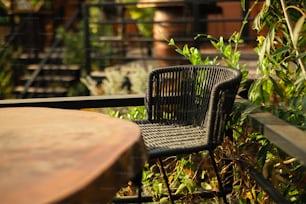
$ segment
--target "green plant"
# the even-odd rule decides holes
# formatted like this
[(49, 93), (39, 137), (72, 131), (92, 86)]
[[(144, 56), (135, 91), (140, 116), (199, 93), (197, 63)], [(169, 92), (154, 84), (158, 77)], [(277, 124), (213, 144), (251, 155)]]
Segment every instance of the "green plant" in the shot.
[(258, 47), (255, 49), (258, 54), (258, 72), (262, 75), (252, 86), (249, 99), (254, 103), (266, 107), (280, 117), (295, 125), (298, 125), (305, 130), (306, 106), (306, 40), (305, 36), (306, 28), (305, 17), (306, 19), (305, 1), (301, 0), (287, 1), (281, 0), (279, 1), (265, 1), (260, 11), (254, 21), (254, 28), (259, 32), (265, 29), (267, 30), (266, 36), (259, 35), (258, 40)]
[[(271, 112), (278, 117), (306, 131), (306, 71), (305, 67), (306, 57), (306, 41), (305, 37), (306, 25), (305, 20), (306, 16), (305, 1), (301, 0), (288, 1), (282, 0), (277, 1), (265, 1), (260, 11), (254, 21), (253, 27), (259, 32), (265, 30), (266, 36), (259, 35), (258, 40), (258, 45), (255, 50), (258, 54), (258, 71), (261, 75), (252, 86), (250, 91), (249, 98), (252, 102)], [(306, 193), (304, 189), (306, 185), (305, 176), (305, 167), (279, 149), (268, 142), (261, 147), (258, 157), (258, 170), (262, 172), (287, 199), (294, 203), (306, 203)]]
[[(195, 192), (216, 189), (217, 187), (215, 175), (210, 173), (210, 163), (204, 151), (200, 156), (191, 155), (166, 158), (165, 160), (169, 181), (172, 188), (175, 189), (174, 193), (178, 194), (182, 193), (186, 195), (181, 200), (181, 202), (193, 203), (194, 202), (217, 203), (219, 200), (205, 200), (194, 195)], [(247, 76), (247, 72), (245, 68), (246, 65), (240, 65), (240, 53), (238, 50), (238, 45), (244, 42), (240, 38), (243, 27), (240, 32), (232, 35), (226, 44), (221, 36), (218, 40), (212, 36), (199, 34), (196, 38), (201, 37), (208, 37), (211, 41), (212, 45), (224, 55), (221, 59), (215, 58), (211, 59), (207, 58), (203, 60), (200, 51), (196, 48), (185, 45), (182, 49), (176, 45), (174, 39), (169, 39), (169, 45), (175, 47), (177, 52), (189, 59), (192, 64), (215, 64), (219, 63), (225, 65), (241, 70), (245, 81)], [(143, 182), (145, 194), (146, 193), (153, 196), (158, 201), (162, 203), (167, 201), (167, 193), (161, 171), (158, 163), (154, 163), (147, 164), (143, 172)], [(229, 170), (229, 168), (233, 166), (234, 162), (222, 168), (222, 172)], [(247, 181), (251, 180), (247, 176), (243, 176), (241, 180), (248, 178)], [(223, 162), (223, 158), (220, 158), (219, 164)], [(236, 119), (241, 121), (241, 116)], [(220, 150), (221, 154), (225, 150)], [(233, 121), (231, 122), (235, 123), (238, 121)], [(205, 169), (201, 168), (205, 165)]]
[[(222, 54), (221, 60), (217, 56), (212, 59), (208, 57), (202, 59), (201, 53), (199, 49), (195, 47), (189, 47), (186, 43), (183, 48), (177, 46), (174, 39), (168, 40), (169, 45), (175, 47), (176, 52), (184, 56), (189, 60), (191, 64), (198, 65), (222, 65), (240, 70), (242, 74), (241, 91), (242, 91), (244, 85), (247, 79), (248, 72), (245, 67), (248, 65), (244, 64), (240, 64), (240, 58), (241, 54), (238, 48), (240, 44), (244, 43), (243, 39), (241, 39), (241, 34), (245, 26), (247, 21), (245, 20), (242, 25), (240, 31), (232, 34), (226, 42), (225, 42), (223, 37), (216, 38), (210, 35), (204, 34), (198, 34), (195, 38), (195, 40), (201, 37), (205, 37), (209, 39), (213, 47)], [(250, 8), (245, 18), (246, 19), (248, 18), (252, 8)], [(254, 7), (257, 3), (256, 1), (252, 7)]]
[[(56, 37), (62, 41), (64, 46), (64, 50), (63, 61), (66, 64), (76, 64), (85, 65), (85, 56), (84, 37), (85, 39), (84, 30), (84, 21), (78, 22), (76, 31), (71, 30), (65, 31), (63, 27), (59, 27), (56, 32)], [(89, 26), (88, 24), (90, 34), (90, 38), (98, 39), (102, 36), (110, 36), (113, 34), (113, 30), (112, 25), (108, 25), (100, 26), (98, 22), (106, 18), (103, 13), (99, 8), (94, 7), (90, 7), (89, 10)], [(96, 40), (90, 42), (91, 49), (94, 50), (97, 56), (105, 55), (111, 53), (112, 46), (110, 42)], [(92, 70), (99, 70), (103, 67), (108, 63), (107, 61), (95, 60), (93, 57), (92, 62)]]
[[(193, 160), (194, 157), (191, 154), (186, 156), (182, 156), (178, 158), (174, 157), (170, 157), (166, 158), (163, 162), (167, 165), (167, 168), (169, 173), (168, 177), (171, 184), (171, 188), (176, 189), (174, 193), (177, 194), (185, 194), (186, 196), (181, 198), (182, 201), (188, 201), (194, 200), (194, 197), (187, 196), (193, 193), (197, 190), (197, 176), (194, 171), (195, 167), (194, 166), (195, 162)], [(166, 185), (164, 182), (163, 175), (159, 161), (155, 163), (147, 164), (144, 169), (142, 179), (144, 189), (147, 194), (151, 194), (155, 199), (161, 203), (168, 203), (168, 198), (166, 189)]]
[(14, 61), (14, 57), (17, 56), (20, 51), (20, 50), (15, 51), (13, 47), (9, 47), (7, 48), (6, 48), (0, 57), (0, 68), (1, 66), (0, 73), (0, 99), (4, 99), (11, 98), (13, 97), (12, 92), (14, 87), (13, 76), (13, 70), (12, 66)]
[(63, 41), (64, 50), (63, 59), (63, 63), (66, 64), (84, 64), (85, 62), (85, 57), (84, 59), (85, 54), (84, 47), (84, 41), (83, 22), (79, 22), (77, 26), (80, 32), (69, 31), (65, 31), (63, 27), (59, 27), (56, 31), (56, 37), (61, 40)]
[(33, 7), (37, 5), (39, 3), (43, 1), (40, 0), (30, 0), (30, 2)]
[[(139, 21), (152, 21), (154, 15), (155, 9), (154, 7), (138, 8), (137, 5), (129, 5), (128, 7), (128, 11), (132, 19)], [(152, 37), (152, 32), (153, 24), (149, 23), (143, 23), (139, 22), (141, 23), (137, 23), (137, 27), (142, 35), (145, 37)], [(125, 2), (137, 2), (137, 0), (125, 0)]]
[[(261, 25), (261, 30), (265, 24), (270, 29), (266, 37), (259, 37), (259, 43), (256, 49), (259, 56), (258, 67), (263, 77), (259, 77), (251, 89), (250, 96), (251, 101), (281, 117), (287, 119), (293, 124), (303, 128), (305, 123), (305, 80), (304, 76), (305, 50), (305, 39), (303, 35), (305, 31), (305, 4), (301, 1), (295, 1), (286, 6), (283, 1), (266, 0), (261, 11), (256, 18), (254, 26)], [(228, 185), (232, 187), (231, 201), (239, 203), (274, 203), (263, 190), (250, 176), (243, 166), (246, 164), (250, 165), (260, 172), (290, 201), (294, 203), (305, 203), (305, 192), (306, 180), (305, 167), (269, 142), (264, 136), (253, 131), (245, 124), (247, 115), (259, 106), (247, 102), (237, 102), (228, 125), (227, 135), (224, 142), (215, 153), (217, 158), (221, 173)], [(214, 176), (210, 174), (209, 169), (204, 171), (200, 166), (204, 163), (207, 168), (207, 159), (204, 153), (199, 157), (189, 155), (185, 157), (166, 158), (166, 162), (171, 185), (177, 193), (181, 192), (186, 195), (181, 202), (187, 202), (191, 203), (196, 201), (196, 197), (190, 194), (202, 189), (210, 189), (215, 187)], [(178, 47), (173, 38), (168, 41), (170, 46), (174, 46), (178, 53), (188, 58), (192, 64), (219, 64), (239, 69), (243, 74), (243, 83), (247, 78), (246, 65), (240, 63), (239, 45), (244, 42), (241, 38), (241, 32), (248, 21), (244, 20), (240, 31), (234, 34), (226, 41), (221, 37), (217, 38), (204, 34), (200, 34), (195, 37), (206, 37), (211, 40), (211, 44), (222, 54), (221, 58), (203, 59), (200, 52), (197, 48), (186, 45), (182, 48)], [(153, 195), (157, 202), (167, 202), (165, 188), (158, 163), (151, 163), (146, 165), (142, 175), (146, 194)], [(291, 32), (287, 24), (291, 25), (287, 19), (296, 19), (296, 23)], [(197, 200), (199, 202), (209, 203), (218, 201)], [(248, 12), (247, 17), (257, 2), (256, 0)], [(284, 15), (284, 11), (290, 12)]]
[(9, 14), (8, 16), (9, 11), (8, 4), (7, 2), (0, 1), (0, 25), (4, 25), (3, 24), (7, 25), (10, 21)]
[[(260, 36), (258, 46), (256, 49), (259, 57), (258, 64), (258, 69), (262, 76), (255, 81), (249, 94), (250, 99), (254, 104), (259, 105), (266, 110), (273, 112), (277, 116), (286, 120), (292, 124), (304, 129), (306, 120), (305, 76), (305, 2), (301, 1), (290, 2), (287, 6), (285, 1), (264, 1), (262, 9), (256, 18), (253, 26), (260, 32), (264, 26), (268, 26), (268, 32), (266, 37)], [(227, 138), (217, 153), (220, 157), (219, 164), (225, 163), (222, 159), (231, 161), (221, 169), (225, 172), (231, 169), (233, 170), (233, 189), (232, 198), (242, 203), (249, 202), (253, 203), (258, 202), (260, 203), (269, 201), (269, 198), (262, 190), (245, 172), (241, 164), (246, 163), (256, 167), (258, 171), (263, 172), (264, 176), (271, 181), (278, 190), (289, 200), (296, 203), (305, 203), (305, 182), (299, 183), (298, 180), (305, 180), (305, 168), (294, 159), (285, 154), (279, 149), (268, 142), (261, 134), (253, 133), (244, 125), (247, 114), (256, 107), (251, 104), (236, 103), (229, 125), (234, 133), (227, 136), (233, 135), (233, 140)], [(222, 37), (216, 39), (209, 35), (199, 34), (196, 38), (205, 36), (210, 40), (215, 49), (220, 51), (222, 55), (221, 63), (218, 58), (211, 59), (207, 58), (203, 60), (201, 54), (197, 48), (186, 45), (181, 49), (175, 43), (173, 39), (169, 39), (169, 45), (175, 46), (177, 52), (182, 55), (188, 58), (192, 64), (221, 64), (241, 70), (245, 78), (248, 74), (244, 69), (246, 65), (240, 65), (240, 53), (238, 50), (238, 45), (243, 42), (240, 34), (246, 22), (244, 20), (240, 32), (233, 34), (225, 44)], [(298, 179), (294, 179), (294, 175), (299, 175)], [(253, 7), (257, 2), (256, 0)]]
[(144, 106), (140, 106), (138, 107), (133, 107), (123, 108), (119, 110), (113, 109), (108, 109), (108, 114), (113, 117), (130, 120), (140, 120), (146, 118), (146, 110)]

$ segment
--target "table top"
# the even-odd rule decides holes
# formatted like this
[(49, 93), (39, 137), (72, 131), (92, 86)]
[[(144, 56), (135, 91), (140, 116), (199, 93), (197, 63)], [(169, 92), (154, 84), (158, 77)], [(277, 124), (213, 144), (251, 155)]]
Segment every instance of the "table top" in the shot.
[(103, 114), (89, 111), (56, 109), (52, 108), (0, 108), (0, 203), (52, 203), (67, 199), (73, 200), (80, 203), (89, 199), (88, 196), (106, 202), (112, 199), (117, 190), (141, 169), (147, 157), (144, 145), (140, 135), (140, 130), (137, 125), (129, 121), (113, 118)]

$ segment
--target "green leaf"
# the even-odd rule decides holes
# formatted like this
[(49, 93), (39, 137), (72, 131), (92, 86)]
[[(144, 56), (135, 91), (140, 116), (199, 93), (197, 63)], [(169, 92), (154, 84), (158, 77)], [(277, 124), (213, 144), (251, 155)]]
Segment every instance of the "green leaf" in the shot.
[(225, 45), (225, 48), (223, 52), (224, 55), (229, 58), (232, 56), (232, 49), (231, 45), (227, 45), (226, 47)]
[(190, 49), (190, 54), (189, 58), (190, 62), (194, 65), (198, 65), (203, 63), (201, 58), (201, 54), (197, 48), (193, 47), (191, 48)]
[(169, 202), (167, 197), (164, 197), (160, 199), (159, 202), (161, 204), (168, 204)]
[(218, 49), (218, 46), (216, 42), (212, 41), (210, 41), (214, 48)]
[(175, 51), (181, 55), (185, 55), (183, 54), (183, 50), (182, 50), (178, 48), (179, 49), (175, 49)]
[(202, 188), (206, 190), (212, 190), (212, 186), (208, 183), (206, 182), (202, 182), (201, 185)]
[[(306, 96), (304, 96), (302, 102), (302, 111), (304, 111), (305, 113), (306, 109)], [(305, 119), (306, 121), (306, 118)]]
[(293, 33), (292, 40), (294, 47), (297, 47), (297, 43), (299, 38), (299, 34), (303, 26), (305, 19), (304, 15), (303, 17), (302, 15), (297, 22), (294, 28)]
[(185, 44), (183, 48), (183, 55), (187, 57), (190, 57), (190, 52), (187, 44)]
[(284, 97), (283, 89), (279, 85), (271, 76), (270, 79), (273, 85), (273, 87), (277, 94), (282, 98)]
[(169, 41), (168, 45), (175, 46), (175, 42), (173, 38), (172, 37)]
[(205, 37), (206, 36), (208, 38), (212, 38), (212, 36), (211, 35), (201, 34), (197, 34), (194, 38), (194, 40), (196, 40), (201, 37)]
[(245, 0), (241, 0), (241, 6), (243, 11), (245, 11)]
[(196, 185), (194, 181), (191, 179), (189, 179), (185, 181), (187, 189), (188, 189), (188, 193), (194, 193), (196, 189)]
[(180, 184), (180, 185), (176, 191), (175, 194), (178, 194), (184, 192), (185, 188), (186, 188), (186, 184), (184, 183)]
[(273, 52), (273, 56), (281, 55), (286, 53), (289, 52), (290, 52), (290, 48), (287, 46), (283, 46), (281, 47), (276, 49), (274, 53)]

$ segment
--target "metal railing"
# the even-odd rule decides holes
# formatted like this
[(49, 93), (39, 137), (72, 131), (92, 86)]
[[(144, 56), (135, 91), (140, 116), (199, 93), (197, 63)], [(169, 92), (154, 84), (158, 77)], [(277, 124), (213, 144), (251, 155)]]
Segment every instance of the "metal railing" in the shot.
[[(56, 55), (60, 55), (64, 54), (62, 52), (58, 52), (57, 48), (61, 45), (62, 41), (62, 39), (58, 38), (56, 38), (51, 47), (46, 54), (46, 56), (41, 60), (37, 69), (32, 73), (30, 78), (25, 83), (23, 91), (20, 93), (19, 98), (25, 98), (29, 92), (28, 91), (29, 89), (32, 85), (34, 81), (38, 78), (44, 67), (48, 62), (51, 58), (52, 56)], [(67, 23), (64, 27), (64, 32), (66, 32), (70, 29), (72, 25), (76, 20), (79, 15), (80, 11), (78, 10), (76, 10), (71, 17)]]
[[(157, 18), (151, 19), (136, 19), (130, 17), (130, 8), (141, 10), (148, 6), (151, 2), (137, 3), (116, 3), (112, 2), (94, 3), (83, 3), (84, 34), (85, 64), (86, 71), (90, 76), (93, 66), (97, 67), (102, 70), (107, 67), (114, 66), (119, 68), (123, 64), (133, 62), (139, 63), (144, 67), (151, 66), (156, 67), (168, 65), (187, 63), (186, 59), (175, 52), (175, 48), (167, 45), (166, 39), (173, 37), (178, 45), (188, 44), (198, 46), (206, 40), (194, 40), (193, 38), (197, 33), (201, 33), (201, 26), (205, 25), (209, 22), (242, 22), (244, 14), (239, 18), (228, 18), (208, 19), (207, 16), (210, 12), (222, 14), (222, 10), (216, 4), (217, 0), (203, 1), (185, 0), (186, 4), (180, 6), (175, 8), (175, 12), (179, 11), (179, 18), (174, 19), (170, 16), (166, 19)], [(61, 40), (57, 38), (52, 45), (43, 59), (39, 62), (39, 66), (25, 83), (24, 88), (17, 98), (30, 98), (29, 91), (30, 87), (39, 86), (40, 81), (36, 79), (42, 75), (42, 70), (53, 55), (62, 55), (62, 52), (58, 52), (57, 47), (61, 44)], [(155, 26), (161, 29), (165, 29), (165, 27), (170, 27), (171, 31), (163, 37), (156, 37), (156, 30), (151, 36), (147, 36), (142, 33), (139, 26)], [(77, 10), (64, 28), (64, 32), (66, 32), (79, 15), (80, 10)], [(169, 13), (168, 6), (162, 5), (170, 2), (159, 3), (158, 7), (162, 8), (161, 15)], [(208, 9), (205, 9), (205, 15), (197, 7), (204, 3)], [(98, 10), (98, 16), (92, 17), (92, 9)], [(248, 38), (247, 32), (245, 32), (242, 38)], [(170, 10), (171, 16), (174, 11)], [(97, 32), (92, 32), (95, 28)]]
[[(6, 50), (10, 47), (11, 47), (14, 41), (17, 37), (19, 34), (20, 27), (19, 29), (18, 27), (17, 31), (13, 32), (9, 37), (7, 41), (1, 46), (0, 53), (0, 59), (1, 57), (2, 56), (3, 56)], [(23, 27), (22, 25), (21, 27)]]
[[(29, 91), (30, 87), (37, 87), (42, 83), (40, 80), (36, 80), (40, 77), (44, 77), (42, 71), (46, 64), (52, 61), (49, 66), (49, 70), (50, 69), (56, 70), (57, 63), (53, 66), (54, 60), (51, 58), (57, 58), (59, 59), (63, 57), (63, 49), (58, 49), (62, 44), (62, 39), (56, 37), (51, 46), (47, 51), (39, 63), (37, 68), (33, 71), (29, 78), (27, 78), (24, 84), (23, 90), (18, 94), (17, 93), (17, 98), (31, 98)], [(19, 17), (22, 18), (26, 18), (21, 20), (17, 27), (15, 25), (14, 16), (19, 14), (10, 13), (11, 20), (10, 25), (11, 25), (11, 29), (8, 40), (1, 46), (0, 51), (0, 57), (5, 54), (6, 50), (10, 47), (20, 46), (17, 48), (21, 48), (21, 50), (26, 49), (26, 47), (22, 47), (22, 42), (19, 46), (18, 44), (21, 39), (19, 39), (20, 36), (24, 36), (24, 30), (27, 25), (27, 21), (32, 21), (37, 20), (38, 16), (34, 18), (33, 13), (29, 13), (26, 17)], [(81, 13), (78, 8), (73, 14), (64, 26), (63, 31), (64, 33), (68, 31)], [(48, 76), (49, 80), (59, 80), (54, 77), (55, 71), (52, 76)], [(35, 59), (39, 57), (38, 49), (36, 49)], [(38, 32), (36, 29), (32, 32)], [(13, 1), (11, 1), (11, 5), (13, 5)], [(30, 58), (30, 55), (26, 57)], [(31, 58), (30, 61), (34, 61)], [(33, 39), (34, 41), (38, 39)], [(54, 88), (53, 86), (49, 88)], [(19, 77), (21, 76), (16, 76)]]
[[(186, 63), (186, 59), (175, 52), (175, 48), (168, 45), (167, 39), (173, 38), (178, 46), (182, 47), (186, 44), (198, 47), (202, 44), (210, 41), (204, 38), (194, 40), (195, 36), (200, 33), (205, 33), (209, 22), (213, 22), (217, 24), (221, 22), (242, 22), (246, 13), (242, 12), (241, 18), (222, 18), (222, 8), (216, 4), (217, 0), (203, 1), (185, 0), (187, 1), (173, 1), (156, 3), (140, 1), (132, 3), (116, 3), (112, 2), (94, 3), (83, 3), (83, 11), (85, 39), (85, 65), (87, 74), (91, 73), (94, 67), (99, 70), (103, 70), (109, 67), (121, 67), (121, 64), (125, 64), (131, 62), (139, 63), (144, 67), (151, 64), (155, 67)], [(141, 16), (141, 13), (150, 8), (156, 12), (149, 18), (150, 13), (145, 16)], [(248, 30), (245, 28), (241, 37), (246, 40), (250, 40)], [(221, 18), (208, 18), (208, 14), (218, 14)], [(152, 29), (144, 33), (144, 27)], [(138, 12), (138, 17), (133, 16), (133, 12)], [(249, 0), (245, 5), (249, 7)], [(203, 3), (204, 7), (200, 7)]]
[(5, 54), (6, 50), (10, 47), (15, 47), (14, 44), (16, 40), (20, 34), (22, 29), (24, 28), (25, 24), (23, 21), (16, 29), (12, 27), (11, 30), (11, 34), (10, 32), (9, 37), (4, 43), (1, 47), (0, 50), (0, 58)]

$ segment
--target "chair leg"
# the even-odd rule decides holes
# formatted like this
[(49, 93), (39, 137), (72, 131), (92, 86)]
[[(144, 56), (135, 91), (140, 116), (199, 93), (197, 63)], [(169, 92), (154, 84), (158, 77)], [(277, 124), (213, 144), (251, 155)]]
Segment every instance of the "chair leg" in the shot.
[(163, 162), (161, 158), (159, 158), (160, 166), (161, 164), (163, 176), (166, 184), (169, 196), (171, 203), (174, 204), (174, 200), (172, 195), (169, 183), (168, 178), (166, 174), (166, 172), (164, 168)]
[(138, 203), (141, 204), (142, 202), (142, 171), (139, 171), (141, 172), (137, 174), (135, 178), (135, 182), (138, 188)]
[(142, 191), (142, 185), (140, 184), (138, 184), (138, 203), (141, 204), (142, 202), (142, 193), (141, 195)]
[(216, 174), (219, 187), (220, 192), (222, 196), (224, 203), (228, 203), (226, 198), (226, 194), (222, 183), (220, 175), (219, 176), (218, 170), (214, 156), (213, 150), (209, 150), (209, 152), (212, 162), (213, 167)]

